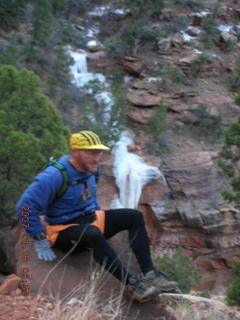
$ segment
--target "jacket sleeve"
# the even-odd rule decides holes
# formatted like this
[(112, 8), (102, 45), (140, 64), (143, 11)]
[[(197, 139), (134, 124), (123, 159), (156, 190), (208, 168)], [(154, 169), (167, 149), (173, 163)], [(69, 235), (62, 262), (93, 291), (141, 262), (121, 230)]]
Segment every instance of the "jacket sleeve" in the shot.
[(56, 194), (59, 190), (63, 182), (63, 178), (61, 172), (57, 169), (53, 167), (49, 167), (41, 173), (36, 176), (34, 181), (25, 191), (21, 197), (17, 204), (17, 214), (21, 224), (25, 229), (29, 236), (33, 237), (45, 230), (42, 224), (40, 219), (40, 215), (45, 213), (50, 204), (55, 200)]

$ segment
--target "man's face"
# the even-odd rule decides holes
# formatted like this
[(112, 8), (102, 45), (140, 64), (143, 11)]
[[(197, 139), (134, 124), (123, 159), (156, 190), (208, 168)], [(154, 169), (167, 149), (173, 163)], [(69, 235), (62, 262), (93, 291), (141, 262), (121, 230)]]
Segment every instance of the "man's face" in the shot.
[(76, 150), (76, 148), (73, 154), (72, 152), (72, 155), (77, 165), (79, 170), (83, 172), (87, 172), (94, 173), (97, 171), (98, 164), (99, 164), (102, 152), (101, 150), (94, 150), (84, 149)]

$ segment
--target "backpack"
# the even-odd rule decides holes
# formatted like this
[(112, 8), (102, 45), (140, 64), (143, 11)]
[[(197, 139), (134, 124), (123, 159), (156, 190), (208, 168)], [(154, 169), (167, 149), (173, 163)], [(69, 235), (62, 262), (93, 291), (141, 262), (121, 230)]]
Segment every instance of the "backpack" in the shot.
[[(57, 169), (61, 172), (63, 178), (63, 182), (60, 188), (56, 194), (55, 201), (54, 199), (53, 203), (57, 200), (61, 198), (66, 191), (69, 185), (74, 185), (78, 184), (83, 183), (92, 175), (91, 173), (85, 177), (77, 180), (71, 181), (69, 181), (67, 171), (64, 165), (60, 164), (62, 163), (57, 162), (57, 160), (52, 157), (50, 157), (49, 160), (49, 162), (45, 163), (38, 171), (37, 169), (37, 174), (38, 174), (48, 167), (51, 166), (55, 167)], [(95, 175), (96, 183), (98, 180), (99, 173), (98, 171), (93, 175)]]

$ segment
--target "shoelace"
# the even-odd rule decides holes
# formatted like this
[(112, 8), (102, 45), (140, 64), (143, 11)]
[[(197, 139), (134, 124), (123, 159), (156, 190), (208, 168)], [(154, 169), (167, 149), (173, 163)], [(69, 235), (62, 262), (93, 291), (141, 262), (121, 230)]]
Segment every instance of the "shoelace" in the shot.
[(168, 279), (167, 275), (163, 272), (161, 271), (156, 271), (155, 269), (155, 274), (156, 276), (164, 278), (165, 280), (169, 280)]

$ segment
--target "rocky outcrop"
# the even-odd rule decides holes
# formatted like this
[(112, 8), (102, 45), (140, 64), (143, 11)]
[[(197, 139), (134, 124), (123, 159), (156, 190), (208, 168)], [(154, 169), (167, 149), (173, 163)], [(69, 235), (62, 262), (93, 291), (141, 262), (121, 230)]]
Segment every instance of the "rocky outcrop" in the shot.
[(12, 275), (7, 276), (1, 284), (0, 287), (0, 295), (2, 294), (6, 295), (11, 293), (12, 291), (16, 291), (18, 289), (21, 278), (14, 274), (10, 274)]
[(155, 114), (156, 110), (153, 108), (140, 108), (136, 106), (131, 106), (130, 108), (129, 106), (127, 117), (129, 121), (130, 121), (133, 126), (135, 124), (140, 125), (138, 124), (142, 125), (146, 124), (151, 117)]
[(214, 319), (223, 319), (228, 320), (233, 319), (237, 320), (240, 319), (240, 312), (237, 310), (233, 310), (223, 303), (223, 302), (192, 295), (168, 294), (160, 294), (159, 297), (160, 304), (165, 306), (176, 318), (178, 320), (191, 319), (191, 320)]
[(9, 227), (4, 227), (0, 228), (0, 245), (1, 243), (0, 250), (0, 273), (6, 274), (10, 274), (15, 272), (16, 270), (16, 259), (14, 254), (15, 246), (18, 240), (20, 232), (20, 230), (19, 226), (14, 226), (16, 227), (7, 226)]
[(217, 152), (197, 151), (191, 151), (183, 153), (181, 152), (176, 153), (172, 156), (168, 157), (167, 163), (165, 163), (164, 173), (168, 182), (169, 192), (169, 196), (175, 199), (177, 211), (179, 214), (184, 224), (190, 227), (197, 227), (202, 225), (203, 223), (202, 217), (199, 210), (211, 210), (214, 208), (219, 208), (225, 203), (221, 196), (222, 186), (220, 180), (222, 183), (223, 175), (214, 163), (217, 156)]
[(142, 107), (150, 107), (154, 106), (159, 105), (161, 98), (159, 95), (153, 95), (145, 91), (141, 90), (135, 90), (128, 94), (128, 98), (131, 103), (137, 106)]
[(133, 57), (125, 56), (122, 63), (123, 67), (124, 70), (128, 73), (135, 76), (139, 76), (143, 70), (143, 66), (142, 62), (137, 59)]
[[(229, 268), (232, 264), (233, 258), (240, 258), (240, 239), (239, 235), (240, 225), (240, 211), (227, 206), (221, 195), (225, 181), (227, 186), (227, 181), (220, 169), (217, 166), (216, 162), (217, 152), (207, 152), (191, 151), (193, 152), (176, 153), (168, 158), (164, 165), (164, 172), (167, 183), (161, 196), (161, 201), (153, 200), (152, 194), (150, 186), (144, 190), (144, 198), (141, 198), (141, 208), (145, 213), (146, 221), (154, 250), (158, 255), (171, 254), (178, 247), (184, 248), (186, 254), (192, 257), (195, 264), (203, 276), (202, 281), (199, 287), (203, 290), (210, 290), (214, 291), (223, 290), (229, 283), (230, 277)], [(159, 189), (164, 187), (159, 183)]]

